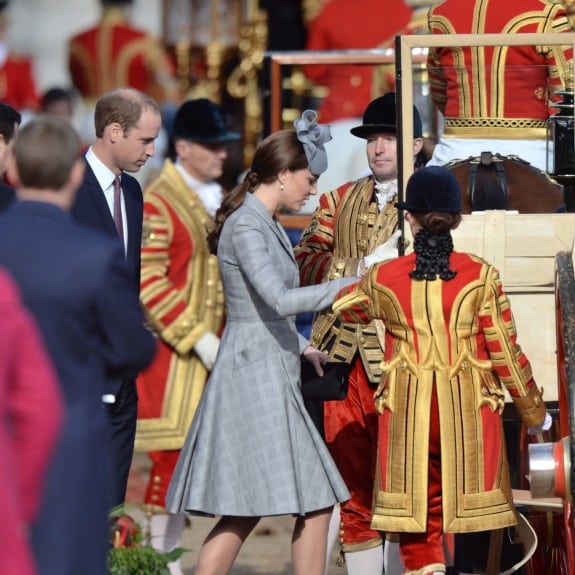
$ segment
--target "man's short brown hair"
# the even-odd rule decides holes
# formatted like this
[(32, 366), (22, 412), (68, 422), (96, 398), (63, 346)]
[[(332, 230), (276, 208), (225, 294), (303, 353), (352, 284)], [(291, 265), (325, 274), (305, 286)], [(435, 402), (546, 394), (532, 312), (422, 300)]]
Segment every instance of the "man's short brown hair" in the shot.
[(137, 124), (141, 117), (144, 110), (151, 109), (160, 114), (160, 108), (156, 101), (152, 98), (137, 90), (128, 88), (121, 88), (103, 95), (98, 101), (96, 105), (94, 118), (96, 138), (103, 138), (104, 131), (107, 126), (113, 123), (117, 123), (121, 125), (124, 135)]
[(45, 115), (39, 115), (25, 124), (20, 131), (16, 140), (13, 151), (16, 165), (21, 185), (27, 188), (57, 190), (62, 189), (68, 180), (73, 166), (80, 156), (81, 152), (81, 145), (79, 137), (68, 121), (57, 117)]

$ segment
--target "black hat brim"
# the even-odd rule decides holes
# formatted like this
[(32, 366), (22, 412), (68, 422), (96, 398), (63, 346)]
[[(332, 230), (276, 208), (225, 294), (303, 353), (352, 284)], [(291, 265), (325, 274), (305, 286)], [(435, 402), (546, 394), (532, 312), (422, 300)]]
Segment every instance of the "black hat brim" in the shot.
[(396, 126), (389, 124), (364, 124), (350, 129), (351, 134), (357, 137), (363, 138), (367, 138), (371, 135), (378, 133), (396, 133)]
[(186, 139), (194, 142), (208, 144), (214, 144), (235, 141), (239, 140), (242, 136), (240, 134), (233, 132), (228, 132), (223, 134), (216, 137), (212, 137), (206, 138), (195, 137), (187, 138), (182, 136), (182, 139)]
[(434, 212), (439, 213), (447, 213), (456, 214), (456, 215), (461, 213), (461, 209), (444, 209), (446, 208), (425, 209), (425, 210), (411, 206), (405, 201), (401, 202), (396, 202), (394, 205), (395, 209), (407, 211), (415, 214), (419, 213), (422, 214)]

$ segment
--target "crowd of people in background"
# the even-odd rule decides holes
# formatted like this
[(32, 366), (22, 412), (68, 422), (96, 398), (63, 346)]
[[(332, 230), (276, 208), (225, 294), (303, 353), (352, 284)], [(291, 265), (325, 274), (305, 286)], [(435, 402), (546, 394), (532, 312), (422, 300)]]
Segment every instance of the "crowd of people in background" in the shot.
[[(196, 573), (228, 574), (244, 542), (262, 516), (294, 514), (292, 552), (294, 575), (322, 575), (336, 539), (349, 575), (431, 575), (455, 571), (451, 534), (512, 525), (515, 519), (501, 426), (500, 381), (506, 386), (531, 434), (549, 429), (551, 422), (515, 333), (510, 307), (496, 269), (478, 257), (454, 252), (451, 233), (461, 222), (460, 188), (442, 165), (459, 140), (461, 121), (492, 116), (501, 144), (517, 143), (517, 107), (508, 105), (517, 79), (513, 62), (502, 67), (506, 82), (499, 99), (474, 110), (472, 89), (456, 90), (451, 49), (434, 49), (429, 55), (431, 98), (446, 124), (430, 165), (425, 167), (422, 113), (413, 106), (413, 171), (403, 203), (398, 193), (398, 103), (389, 69), (307, 66), (307, 79), (329, 90), (318, 111), (307, 110), (289, 126), (260, 140), (251, 163), (228, 190), (222, 183), (231, 144), (242, 140), (223, 104), (180, 92), (173, 57), (157, 39), (131, 25), (125, 11), (133, 0), (101, 0), (101, 20), (68, 40), (70, 85), (37, 89), (30, 59), (11, 53), (6, 40), (8, 1), (0, 1), (0, 255), (0, 392), (3, 408), (0, 495), (8, 504), (0, 535), (11, 551), (2, 560), (2, 575), (107, 575), (110, 511), (124, 505), (138, 427), (152, 466), (143, 505), (150, 517), (151, 545), (165, 553), (180, 546), (188, 514), (221, 516), (199, 552)], [(373, 3), (367, 0), (329, 0), (300, 41), (310, 50), (388, 47), (395, 33), (420, 33), (428, 22), (434, 33), (477, 31), (461, 14), (473, 15), (480, 0), (444, 1), (421, 20), (421, 2), (400, 2), (385, 21), (364, 17)], [(572, 57), (571, 47), (527, 54), (538, 67), (520, 121), (537, 134), (518, 139), (542, 161), (540, 130), (548, 112), (549, 91), (564, 85), (562, 73)], [(351, 364), (346, 399), (322, 403), (323, 435), (314, 425), (299, 390), (301, 360), (312, 362), (320, 376), (327, 360)], [(467, 431), (469, 412), (481, 419), (485, 427), (468, 430), (479, 444), (473, 463), (485, 471), (472, 488), (453, 491), (456, 472), (472, 473), (440, 456), (448, 440), (441, 427), (455, 422)], [(546, 22), (554, 33), (571, 30), (560, 2), (533, 0), (525, 32)], [(315, 194), (321, 197), (308, 227), (292, 242), (276, 218), (283, 211), (297, 212)], [(461, 312), (476, 331), (448, 346), (449, 318)], [(401, 256), (400, 219), (405, 215), (415, 240), (411, 256)], [(453, 508), (467, 496), (478, 502), (464, 521), (454, 516)], [(296, 314), (314, 312), (309, 339), (296, 327)], [(425, 412), (409, 434), (406, 418), (415, 411), (415, 387)], [(449, 404), (449, 385), (460, 388), (463, 406)], [(329, 192), (318, 195), (318, 178), (329, 178)], [(180, 560), (169, 564), (171, 575), (183, 575)], [(472, 356), (473, 374), (465, 373), (461, 361)], [(482, 287), (472, 298), (466, 291), (473, 281)], [(469, 149), (486, 141), (479, 129)], [(411, 467), (409, 448), (423, 464)], [(509, 22), (520, 9), (508, 3)], [(497, 519), (485, 509), (498, 504)], [(327, 166), (341, 167), (353, 159), (345, 173)], [(425, 305), (413, 305), (425, 290)], [(385, 93), (374, 93), (375, 80)]]

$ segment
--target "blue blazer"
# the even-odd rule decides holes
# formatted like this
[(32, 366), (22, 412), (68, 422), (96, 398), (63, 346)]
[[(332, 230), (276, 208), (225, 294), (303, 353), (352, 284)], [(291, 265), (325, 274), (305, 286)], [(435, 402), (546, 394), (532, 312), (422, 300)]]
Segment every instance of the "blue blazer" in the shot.
[(110, 376), (122, 378), (131, 377), (151, 361), (155, 348), (154, 338), (143, 326), (143, 315), (130, 290), (131, 279), (121, 252), (120, 243), (73, 221), (70, 214), (53, 205), (32, 201), (16, 201), (0, 215), (0, 266), (7, 268), (20, 288), (23, 300), (35, 317), (59, 378), (65, 403), (65, 422), (49, 472), (39, 518), (32, 530), (32, 543), (41, 575), (106, 575), (105, 562), (108, 545), (107, 515), (111, 485), (109, 424), (101, 399)]
[[(105, 196), (89, 164), (86, 162), (84, 181), (78, 190), (76, 200), (71, 212), (77, 221), (99, 230), (113, 237), (120, 243), (114, 223), (113, 217), (107, 204)], [(126, 259), (132, 279), (132, 286), (139, 299), (140, 281), (141, 243), (142, 232), (143, 201), (141, 188), (139, 182), (131, 175), (123, 172), (121, 179), (126, 209), (127, 227), (127, 242)]]

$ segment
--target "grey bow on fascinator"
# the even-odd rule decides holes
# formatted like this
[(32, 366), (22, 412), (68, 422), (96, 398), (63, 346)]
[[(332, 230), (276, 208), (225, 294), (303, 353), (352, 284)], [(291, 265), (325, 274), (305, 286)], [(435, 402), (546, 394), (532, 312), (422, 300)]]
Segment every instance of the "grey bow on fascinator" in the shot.
[(308, 161), (310, 171), (317, 176), (324, 172), (327, 168), (328, 163), (324, 144), (332, 139), (330, 129), (328, 125), (321, 125), (316, 122), (318, 116), (316, 112), (312, 110), (305, 110), (301, 118), (294, 121), (294, 126), (298, 140), (302, 143), (306, 157)]

